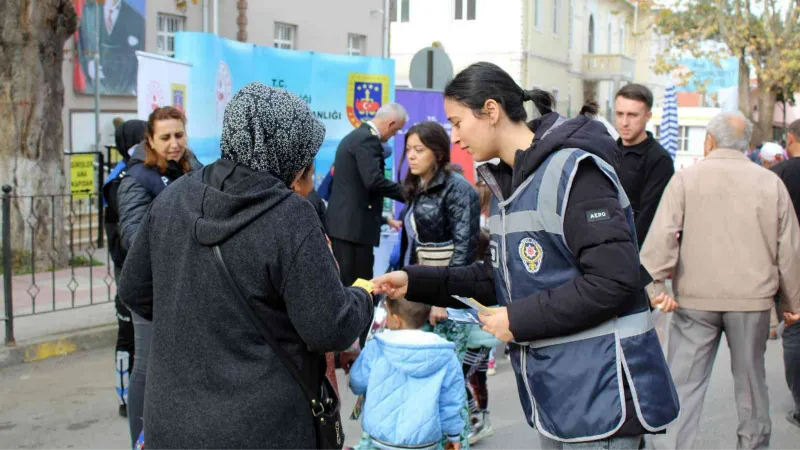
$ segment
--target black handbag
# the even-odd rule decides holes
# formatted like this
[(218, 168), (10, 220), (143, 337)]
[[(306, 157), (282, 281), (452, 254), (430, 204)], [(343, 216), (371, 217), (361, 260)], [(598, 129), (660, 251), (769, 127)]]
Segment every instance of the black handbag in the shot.
[(309, 387), (302, 377), (296, 365), (292, 362), (288, 353), (278, 343), (271, 332), (263, 321), (259, 319), (228, 270), (221, 253), (219, 246), (214, 246), (213, 250), (218, 267), (226, 279), (231, 289), (244, 308), (250, 320), (256, 327), (290, 374), (300, 386), (308, 401), (316, 434), (317, 448), (322, 449), (342, 449), (344, 441), (344, 433), (340, 413), (340, 403), (332, 384), (327, 376), (323, 376), (323, 380), (316, 393)]

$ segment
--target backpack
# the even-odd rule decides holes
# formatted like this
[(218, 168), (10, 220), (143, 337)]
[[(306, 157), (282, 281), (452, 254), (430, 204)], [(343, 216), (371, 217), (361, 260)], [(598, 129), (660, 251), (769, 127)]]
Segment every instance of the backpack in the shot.
[(119, 226), (119, 208), (117, 195), (119, 187), (123, 178), (127, 175), (127, 166), (125, 162), (119, 162), (102, 187), (102, 192), (105, 206), (104, 225), (106, 234), (109, 254), (115, 266), (121, 268), (125, 258), (126, 254), (121, 245), (121, 234)]

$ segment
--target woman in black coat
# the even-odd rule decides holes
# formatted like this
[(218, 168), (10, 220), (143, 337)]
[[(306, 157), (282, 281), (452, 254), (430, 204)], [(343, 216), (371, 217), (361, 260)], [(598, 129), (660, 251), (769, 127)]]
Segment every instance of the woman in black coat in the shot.
[[(469, 265), (475, 261), (479, 239), (480, 201), (476, 189), (461, 175), (450, 168), (450, 139), (444, 128), (436, 122), (426, 121), (412, 126), (406, 133), (404, 157), (408, 162), (409, 169), (402, 185), (407, 207), (402, 215), (403, 225), (401, 237), (401, 265), (420, 264), (456, 267)], [(466, 352), (469, 333), (473, 325), (447, 320), (446, 308), (433, 307), (430, 314), (430, 323), (435, 333), (454, 343), (457, 357), (462, 363)], [(462, 447), (466, 448), (471, 429), (466, 402), (463, 409), (465, 429), (461, 437)]]
[[(317, 444), (311, 407), (300, 387), (251, 320), (253, 313), (269, 330), (297, 368), (307, 386), (321, 387), (325, 373), (325, 352), (346, 350), (372, 322), (373, 307), (370, 293), (360, 288), (344, 287), (313, 205), (289, 188), (301, 176), (320, 148), (326, 130), (304, 101), (292, 93), (255, 82), (241, 89), (226, 107), (219, 160), (179, 180), (157, 197), (143, 221), (126, 261), (120, 284), (120, 298), (137, 314), (153, 321), (153, 336), (148, 370), (145, 409), (145, 447), (152, 448), (315, 448)], [(250, 305), (242, 305), (216, 262), (213, 247), (218, 247), (232, 278)]]
[[(203, 167), (187, 147), (186, 118), (182, 112), (170, 106), (155, 109), (150, 115), (145, 127), (145, 139), (135, 147), (133, 153), (129, 159), (126, 174), (118, 185), (117, 202), (119, 213), (119, 243), (122, 255), (129, 250), (144, 217), (152, 202), (165, 188), (184, 174)], [(135, 351), (133, 369), (131, 373), (128, 394), (128, 418), (132, 444), (135, 443), (141, 432), (143, 423), (143, 412), (148, 358), (153, 324), (132, 312)]]

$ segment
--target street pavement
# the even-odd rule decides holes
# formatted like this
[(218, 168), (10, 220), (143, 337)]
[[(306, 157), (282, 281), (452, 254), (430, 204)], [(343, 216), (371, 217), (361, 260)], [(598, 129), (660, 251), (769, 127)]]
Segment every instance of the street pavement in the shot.
[[(129, 448), (127, 421), (117, 415), (117, 405), (113, 387), (113, 348), (108, 347), (8, 368), (0, 370), (0, 448), (65, 448), (120, 449)], [(539, 449), (538, 434), (525, 423), (519, 401), (510, 363), (500, 355), (497, 375), (489, 378), (491, 421), (495, 431), (494, 436), (483, 441), (475, 448), (498, 449)], [(726, 449), (735, 447), (737, 421), (728, 348), (724, 340), (718, 355), (705, 405), (696, 449)], [(771, 448), (783, 449), (800, 448), (800, 430), (787, 422), (784, 415), (793, 405), (783, 375), (782, 349), (779, 341), (769, 341), (767, 353), (767, 372), (773, 428)], [(346, 377), (339, 371), (339, 382), (342, 392), (343, 414), (347, 444), (354, 445), (360, 435), (360, 425), (348, 418), (355, 400), (346, 388)]]

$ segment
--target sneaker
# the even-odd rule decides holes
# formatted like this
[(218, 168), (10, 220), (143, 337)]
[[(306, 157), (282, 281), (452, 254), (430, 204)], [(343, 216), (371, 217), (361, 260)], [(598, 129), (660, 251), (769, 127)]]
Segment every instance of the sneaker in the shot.
[(127, 410), (127, 406), (125, 405), (120, 405), (118, 410), (119, 416), (126, 418), (128, 417)]
[(470, 434), (468, 438), (470, 445), (474, 445), (483, 439), (493, 435), (493, 429), (489, 420), (489, 415), (488, 411), (483, 411), (480, 415), (478, 421), (474, 425)]
[(786, 417), (789, 422), (798, 427), (800, 427), (800, 410), (796, 411), (790, 411), (787, 415)]
[(494, 360), (489, 360), (487, 366), (487, 375), (492, 376), (496, 375), (496, 364)]

